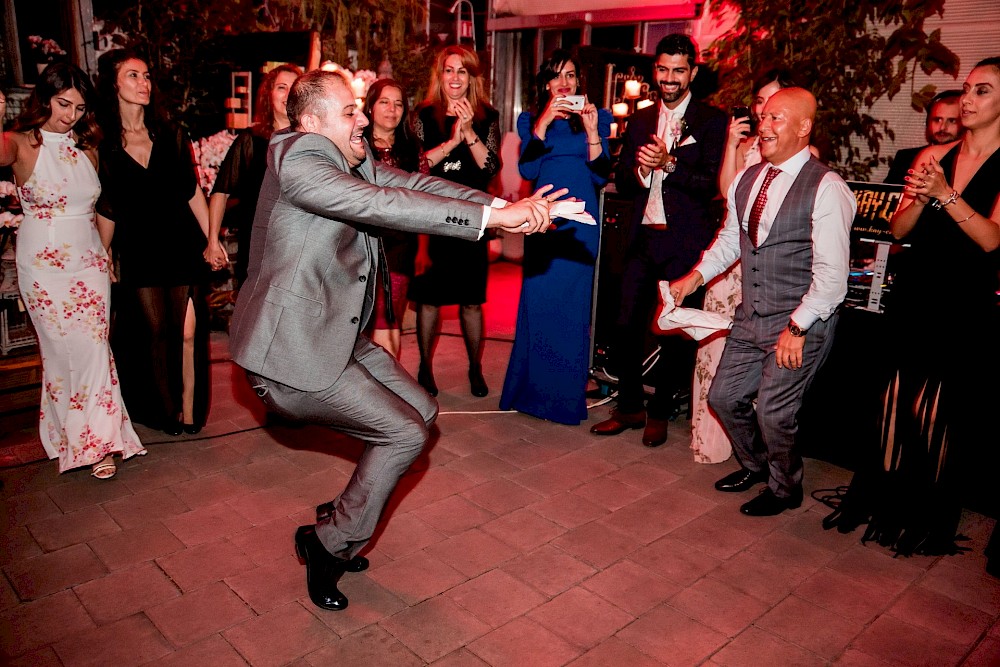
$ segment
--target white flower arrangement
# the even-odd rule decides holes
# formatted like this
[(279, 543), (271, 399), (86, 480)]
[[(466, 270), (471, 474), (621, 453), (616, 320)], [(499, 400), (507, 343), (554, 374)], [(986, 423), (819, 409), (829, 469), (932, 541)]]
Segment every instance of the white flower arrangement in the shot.
[(210, 193), (213, 187), (220, 167), (231, 145), (235, 139), (235, 135), (225, 130), (192, 142), (196, 165), (196, 169), (201, 187), (206, 193)]
[(42, 63), (53, 62), (57, 56), (66, 56), (66, 51), (61, 48), (58, 43), (51, 39), (43, 38), (38, 35), (31, 35), (27, 39), (38, 63)]

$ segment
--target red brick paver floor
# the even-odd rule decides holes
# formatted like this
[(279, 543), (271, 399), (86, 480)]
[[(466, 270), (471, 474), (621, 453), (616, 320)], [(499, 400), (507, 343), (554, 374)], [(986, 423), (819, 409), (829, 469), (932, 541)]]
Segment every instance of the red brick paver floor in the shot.
[[(821, 461), (807, 460), (805, 505), (778, 517), (753, 519), (738, 514), (738, 499), (713, 491), (711, 481), (736, 468), (732, 461), (715, 466), (694, 464), (689, 448), (689, 424), (683, 418), (671, 425), (669, 442), (656, 450), (642, 447), (638, 430), (610, 438), (592, 437), (587, 430), (609, 410), (598, 406), (587, 423), (571, 428), (512, 413), (495, 413), (509, 348), (514, 313), (487, 308), (490, 322), (484, 370), (492, 395), (480, 400), (469, 395), (461, 338), (443, 335), (434, 364), (441, 407), (437, 436), (394, 494), (368, 554), (372, 569), (341, 580), (351, 605), (343, 612), (325, 612), (311, 605), (293, 546), (294, 527), (311, 519), (314, 505), (335, 495), (348, 479), (359, 445), (319, 428), (262, 428), (262, 409), (227, 356), (225, 335), (214, 341), (212, 420), (200, 435), (172, 438), (141, 428), (150, 454), (124, 463), (113, 481), (97, 481), (84, 470), (58, 475), (53, 461), (0, 470), (0, 665), (353, 665), (402, 667), (413, 665), (716, 665), (1000, 665), (1000, 582), (985, 573), (982, 551), (994, 521), (969, 512), (962, 521), (973, 551), (956, 557), (894, 559), (887, 550), (820, 528), (827, 509), (807, 493), (849, 482), (850, 472)], [(417, 362), (414, 337), (405, 334), (403, 364), (413, 372)], [(510, 279), (517, 270), (494, 269)]]

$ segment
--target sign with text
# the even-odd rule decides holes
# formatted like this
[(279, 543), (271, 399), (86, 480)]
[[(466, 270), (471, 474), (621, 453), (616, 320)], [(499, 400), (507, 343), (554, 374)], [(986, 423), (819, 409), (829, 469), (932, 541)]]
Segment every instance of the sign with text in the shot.
[(847, 181), (856, 198), (857, 209), (851, 233), (850, 271), (848, 281), (848, 291), (844, 306), (879, 312), (884, 312), (884, 298), (890, 293), (894, 275), (891, 269), (891, 255), (900, 247), (890, 232), (889, 223), (901, 200), (903, 185)]

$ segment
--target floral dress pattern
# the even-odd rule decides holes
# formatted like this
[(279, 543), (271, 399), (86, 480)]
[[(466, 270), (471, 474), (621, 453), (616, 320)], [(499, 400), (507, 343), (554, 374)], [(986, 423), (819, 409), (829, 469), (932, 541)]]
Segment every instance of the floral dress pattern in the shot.
[[(711, 336), (701, 343), (697, 353), (692, 393), (692, 435), (691, 448), (698, 463), (720, 463), (726, 461), (732, 454), (731, 442), (715, 415), (709, 408), (707, 400), (712, 380), (717, 369), (725, 343), (725, 336)], [(703, 309), (708, 312), (718, 313), (732, 319), (736, 308), (742, 300), (742, 267), (738, 261), (734, 266), (711, 282), (706, 291)], [(744, 166), (748, 167), (760, 163), (759, 141), (755, 140), (748, 149), (744, 159)]]
[(101, 188), (95, 168), (71, 135), (40, 131), (43, 139), (32, 176), (18, 188), (24, 215), (17, 237), (16, 254), (19, 290), (39, 339), (43, 368), (43, 385), (39, 423), (39, 436), (49, 458), (59, 458), (59, 472), (100, 462), (107, 454), (116, 453), (126, 458), (146, 453), (133, 428), (121, 399), (118, 379), (108, 341), (109, 261), (94, 223), (94, 209)]

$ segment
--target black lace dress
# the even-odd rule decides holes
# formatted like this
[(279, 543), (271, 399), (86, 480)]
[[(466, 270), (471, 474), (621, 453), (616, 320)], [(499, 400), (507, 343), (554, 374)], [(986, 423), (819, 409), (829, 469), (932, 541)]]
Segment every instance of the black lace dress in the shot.
[[(488, 239), (485, 235), (476, 242), (442, 236), (430, 236), (428, 248), (431, 264), (427, 271), (413, 278), (410, 284), (408, 298), (416, 303), (438, 306), (445, 305), (479, 305), (485, 302), (488, 265)], [(460, 143), (447, 157), (431, 169), (431, 174), (486, 192), (490, 181), (500, 170), (499, 150), (500, 144), (499, 113), (494, 109), (487, 106), (485, 118), (472, 124), (474, 130), (489, 152), (484, 169), (479, 167), (465, 142)], [(433, 106), (425, 105), (417, 113), (414, 129), (422, 146), (429, 150), (450, 139), (456, 118), (447, 116), (440, 123)]]

